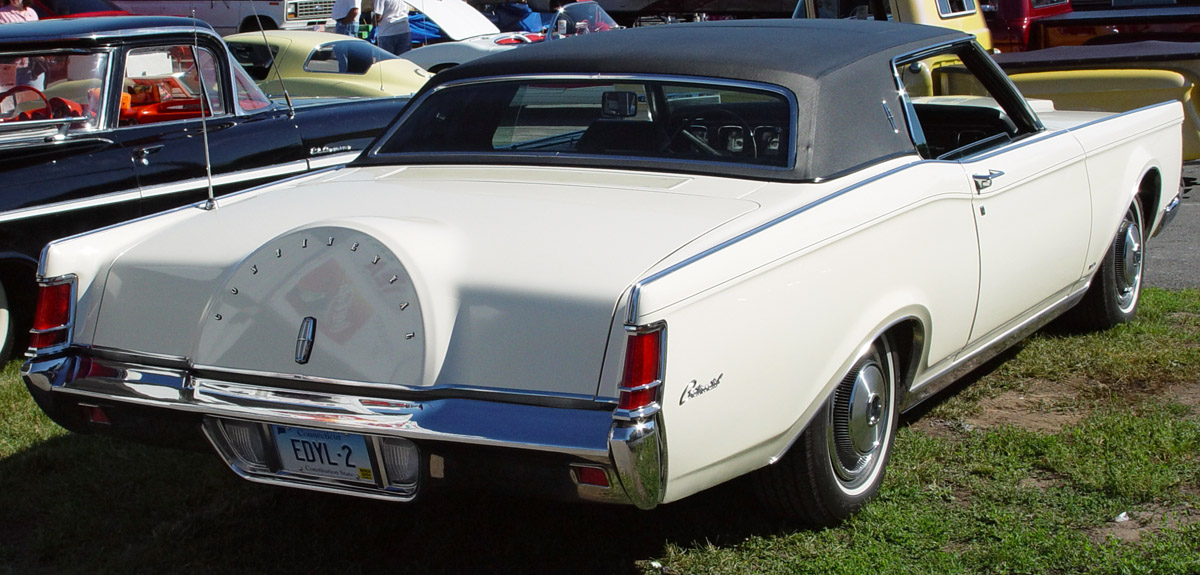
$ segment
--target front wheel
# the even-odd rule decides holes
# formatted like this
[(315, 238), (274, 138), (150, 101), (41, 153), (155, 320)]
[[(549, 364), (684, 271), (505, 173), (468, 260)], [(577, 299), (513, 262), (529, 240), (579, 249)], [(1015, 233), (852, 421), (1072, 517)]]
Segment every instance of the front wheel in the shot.
[(1130, 321), (1135, 317), (1140, 297), (1145, 263), (1145, 239), (1142, 210), (1139, 202), (1135, 199), (1128, 208), (1119, 226), (1117, 233), (1092, 281), (1090, 288), (1081, 301), (1064, 318), (1071, 327), (1087, 330), (1102, 330)]
[(813, 526), (831, 526), (855, 513), (878, 492), (891, 451), (897, 425), (897, 375), (895, 353), (885, 339), (880, 339), (869, 346), (857, 359), (796, 442), (781, 460), (757, 473), (759, 497), (772, 511)]

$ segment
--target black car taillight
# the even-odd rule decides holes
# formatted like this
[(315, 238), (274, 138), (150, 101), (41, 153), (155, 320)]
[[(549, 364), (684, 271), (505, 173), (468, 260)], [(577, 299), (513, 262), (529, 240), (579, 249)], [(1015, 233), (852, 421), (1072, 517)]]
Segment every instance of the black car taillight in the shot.
[(67, 344), (72, 326), (72, 314), (74, 303), (74, 277), (49, 281), (39, 285), (38, 301), (31, 331), (30, 348), (34, 352)]
[(663, 358), (663, 349), (665, 329), (665, 324), (658, 324), (645, 328), (631, 330), (627, 337), (627, 342), (623, 375), (619, 390), (618, 409), (630, 412), (636, 412), (657, 405), (659, 388), (662, 382)]

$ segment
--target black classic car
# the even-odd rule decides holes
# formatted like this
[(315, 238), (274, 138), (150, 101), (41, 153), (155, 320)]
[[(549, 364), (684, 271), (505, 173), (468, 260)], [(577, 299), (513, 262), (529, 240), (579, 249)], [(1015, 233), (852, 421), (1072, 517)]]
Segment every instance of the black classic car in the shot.
[(402, 108), (404, 98), (309, 102), (293, 107), (267, 99), (231, 57), (225, 44), (206, 23), (184, 18), (127, 16), (32, 22), (0, 27), (0, 328), (0, 359), (10, 356), (15, 336), (28, 330), (34, 295), (34, 273), (41, 248), (51, 240), (206, 198), (210, 184), (217, 195), (281, 177), (345, 163), (358, 155)]

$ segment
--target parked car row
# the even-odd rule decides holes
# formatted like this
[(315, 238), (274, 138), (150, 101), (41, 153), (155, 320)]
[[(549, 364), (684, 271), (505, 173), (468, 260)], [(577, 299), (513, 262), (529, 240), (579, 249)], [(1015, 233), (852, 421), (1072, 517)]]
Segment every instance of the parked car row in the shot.
[[(1026, 100), (971, 35), (942, 29), (881, 22), (778, 20), (651, 27), (538, 43), (461, 64), (433, 76), (370, 147), (349, 164), (216, 198), (48, 244), (38, 265), (38, 305), (23, 380), (40, 407), (67, 429), (182, 443), (205, 439), (234, 472), (251, 481), (393, 501), (411, 501), (440, 488), (475, 486), (654, 508), (749, 473), (767, 507), (795, 519), (827, 526), (858, 510), (880, 489), (901, 414), (1054, 318), (1097, 329), (1132, 320), (1138, 307), (1146, 241), (1166, 225), (1179, 193), (1182, 107), (1175, 101), (1118, 114), (1057, 110), (1050, 102)], [(140, 182), (174, 140), (122, 139), (111, 160), (95, 157), (110, 140), (170, 123), (121, 124), (145, 106), (166, 115), (177, 90), (195, 115), (212, 106), (208, 129), (175, 123), (174, 139), (219, 138), (262, 115), (250, 143), (210, 142), (215, 173), (222, 154), (288, 159), (297, 172), (360, 146), (349, 117), (372, 115), (368, 125), (396, 115), (397, 102), (374, 99), (314, 118), (326, 141), (305, 134), (302, 119), (264, 98), (229, 62), (214, 33), (164, 21), (165, 32), (118, 30), (114, 19), (111, 34), (72, 35), (76, 51), (107, 59), (100, 79), (77, 78), (0, 128), (29, 126), (20, 147), (73, 145), (91, 189), (131, 191), (86, 202), (106, 205), (204, 188), (202, 177)], [(299, 136), (312, 157), (245, 147)], [(20, 173), (23, 181), (54, 182), (44, 165)], [(241, 88), (206, 98), (213, 79)], [(44, 208), (17, 206), (6, 225)], [(124, 177), (138, 188), (98, 183)]]

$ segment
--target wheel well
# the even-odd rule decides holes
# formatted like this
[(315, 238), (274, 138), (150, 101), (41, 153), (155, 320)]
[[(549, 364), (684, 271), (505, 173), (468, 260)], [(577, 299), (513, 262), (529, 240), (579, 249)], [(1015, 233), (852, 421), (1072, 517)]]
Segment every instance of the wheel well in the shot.
[(13, 318), (15, 336), (14, 349), (20, 350), (25, 346), (36, 303), (37, 291), (35, 279), (36, 269), (26, 262), (12, 260), (0, 261), (0, 281), (3, 285), (8, 299), (9, 311)]
[(277, 24), (269, 17), (265, 16), (251, 16), (244, 19), (240, 25), (238, 31), (242, 33), (261, 30), (274, 30), (278, 28)]
[(1156, 169), (1152, 169), (1143, 176), (1138, 188), (1137, 199), (1142, 209), (1143, 227), (1144, 233), (1148, 236), (1151, 231), (1150, 226), (1152, 226), (1162, 198), (1162, 182), (1161, 173)]
[[(883, 334), (896, 352), (895, 356), (897, 360), (897, 375), (900, 379), (897, 387), (906, 394), (915, 377), (915, 372), (923, 350), (924, 332), (923, 325), (915, 318), (910, 318), (892, 326)], [(903, 405), (903, 395), (898, 398)]]

